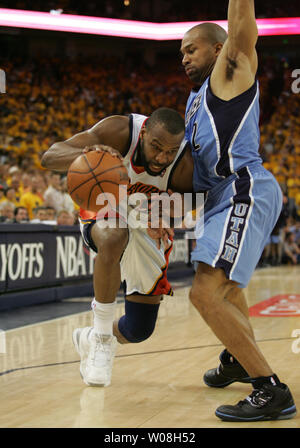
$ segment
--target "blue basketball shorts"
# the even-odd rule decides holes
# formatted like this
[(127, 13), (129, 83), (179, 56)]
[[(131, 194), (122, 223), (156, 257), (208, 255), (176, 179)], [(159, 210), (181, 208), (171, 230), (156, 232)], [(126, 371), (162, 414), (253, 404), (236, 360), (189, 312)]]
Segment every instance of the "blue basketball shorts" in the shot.
[(238, 283), (239, 287), (243, 288), (247, 286), (260, 258), (264, 248), (277, 221), (282, 208), (282, 192), (273, 175), (260, 165), (255, 165), (251, 167), (244, 167), (235, 174), (225, 179), (208, 192), (204, 207), (204, 218), (197, 223), (195, 233), (197, 239), (191, 260), (195, 262), (202, 262), (216, 268), (223, 268), (227, 278)]

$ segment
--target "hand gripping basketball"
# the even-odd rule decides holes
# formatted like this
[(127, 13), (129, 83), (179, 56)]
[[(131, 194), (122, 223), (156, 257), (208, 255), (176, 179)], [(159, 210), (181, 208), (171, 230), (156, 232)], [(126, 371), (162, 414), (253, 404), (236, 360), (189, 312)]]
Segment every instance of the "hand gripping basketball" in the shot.
[(99, 145), (87, 146), (83, 149), (83, 153), (87, 153), (92, 151), (101, 152), (106, 152), (110, 154), (115, 157), (117, 157), (121, 160), (123, 160), (123, 158), (119, 152), (115, 149), (111, 147), (106, 145), (98, 144)]
[(68, 191), (75, 203), (79, 205), (82, 209), (97, 212), (102, 208), (108, 206), (114, 209), (127, 194), (127, 186), (129, 182), (128, 172), (122, 162), (122, 158), (117, 151), (110, 147), (103, 145), (97, 145), (97, 146), (85, 148), (80, 156), (75, 159), (69, 168), (67, 177)]

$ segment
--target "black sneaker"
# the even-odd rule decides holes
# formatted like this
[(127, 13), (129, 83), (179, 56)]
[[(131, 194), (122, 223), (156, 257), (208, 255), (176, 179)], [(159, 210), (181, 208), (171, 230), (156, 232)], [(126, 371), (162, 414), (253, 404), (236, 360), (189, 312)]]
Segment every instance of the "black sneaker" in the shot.
[(225, 421), (238, 421), (243, 422), (255, 421), (278, 420), (291, 419), (296, 415), (297, 411), (293, 398), (289, 389), (286, 385), (281, 383), (279, 386), (274, 386), (270, 384), (264, 384), (258, 389), (254, 389), (253, 391), (245, 400), (241, 401), (235, 406), (227, 405), (220, 406), (215, 412), (216, 416)]
[(206, 372), (203, 377), (204, 383), (210, 387), (217, 387), (222, 388), (227, 386), (235, 382), (250, 383), (251, 379), (248, 374), (245, 370), (230, 354), (226, 349), (221, 353), (219, 358), (221, 362), (218, 368), (211, 369)]

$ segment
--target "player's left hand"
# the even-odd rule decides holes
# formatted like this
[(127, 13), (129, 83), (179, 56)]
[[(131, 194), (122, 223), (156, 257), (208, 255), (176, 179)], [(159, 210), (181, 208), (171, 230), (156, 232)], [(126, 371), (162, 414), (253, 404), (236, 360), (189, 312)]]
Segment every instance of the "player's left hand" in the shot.
[[(170, 226), (170, 217), (172, 214), (172, 210), (170, 210), (170, 216), (167, 215), (164, 216), (164, 212), (162, 208), (162, 204), (159, 203), (160, 199), (160, 193), (151, 194), (151, 199), (148, 203), (148, 227), (147, 232), (150, 237), (155, 240), (157, 248), (160, 249), (162, 242), (166, 251), (172, 244), (170, 240), (172, 240), (174, 236), (174, 230)], [(169, 190), (167, 192), (170, 196), (173, 191)], [(160, 205), (157, 207), (153, 206), (156, 202)], [(154, 209), (156, 214), (153, 216)]]
[(98, 144), (99, 145), (88, 146), (83, 149), (83, 153), (86, 153), (91, 151), (102, 152), (106, 152), (110, 154), (115, 157), (119, 158), (122, 162), (123, 158), (119, 151), (111, 147), (106, 145)]
[(170, 228), (147, 228), (147, 232), (150, 237), (154, 240), (155, 240), (157, 247), (160, 251), (161, 245), (162, 242), (164, 246), (165, 251), (166, 250), (170, 247), (172, 243), (171, 240), (173, 239), (174, 235), (174, 230)]

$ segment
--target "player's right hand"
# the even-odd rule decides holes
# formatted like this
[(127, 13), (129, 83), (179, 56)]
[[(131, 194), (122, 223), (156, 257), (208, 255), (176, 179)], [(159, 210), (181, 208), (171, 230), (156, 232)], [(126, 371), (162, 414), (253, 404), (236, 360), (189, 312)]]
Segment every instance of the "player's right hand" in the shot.
[(161, 228), (153, 229), (149, 227), (148, 226), (147, 231), (148, 235), (155, 241), (156, 246), (160, 251), (161, 245), (162, 242), (164, 246), (165, 251), (166, 250), (170, 247), (172, 243), (170, 242), (173, 240), (174, 236), (174, 230), (170, 228)]
[(83, 149), (83, 153), (86, 153), (92, 151), (103, 152), (107, 152), (113, 156), (119, 158), (122, 162), (123, 160), (123, 158), (119, 152), (115, 149), (111, 147), (106, 145), (98, 144), (99, 145), (87, 146)]

